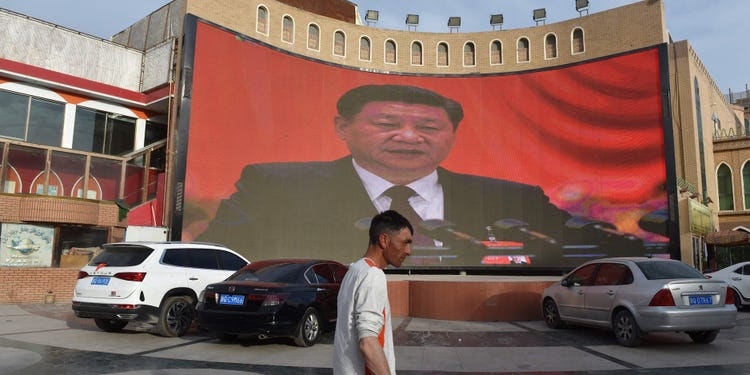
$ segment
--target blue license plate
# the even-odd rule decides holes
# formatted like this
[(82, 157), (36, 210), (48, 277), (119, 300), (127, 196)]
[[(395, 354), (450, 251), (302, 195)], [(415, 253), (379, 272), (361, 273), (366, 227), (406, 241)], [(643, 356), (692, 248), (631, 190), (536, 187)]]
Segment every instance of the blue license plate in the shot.
[(243, 295), (237, 295), (221, 294), (219, 300), (219, 304), (226, 305), (243, 305), (245, 296)]
[(108, 285), (110, 278), (111, 277), (106, 277), (94, 276), (91, 281), (91, 285)]
[(711, 296), (689, 296), (689, 304), (692, 305), (709, 305), (713, 303), (713, 300)]

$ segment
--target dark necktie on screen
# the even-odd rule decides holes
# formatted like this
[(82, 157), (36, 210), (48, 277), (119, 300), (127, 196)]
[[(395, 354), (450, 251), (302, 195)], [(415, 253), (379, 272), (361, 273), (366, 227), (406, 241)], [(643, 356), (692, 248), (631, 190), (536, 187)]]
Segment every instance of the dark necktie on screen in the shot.
[(390, 209), (396, 211), (409, 220), (414, 230), (413, 241), (413, 245), (423, 247), (430, 246), (434, 246), (434, 241), (427, 236), (419, 232), (420, 224), (423, 220), (416, 212), (410, 204), (408, 200), (411, 197), (417, 194), (414, 190), (406, 186), (402, 186), (396, 185), (386, 190), (383, 194), (391, 198), (391, 202)]

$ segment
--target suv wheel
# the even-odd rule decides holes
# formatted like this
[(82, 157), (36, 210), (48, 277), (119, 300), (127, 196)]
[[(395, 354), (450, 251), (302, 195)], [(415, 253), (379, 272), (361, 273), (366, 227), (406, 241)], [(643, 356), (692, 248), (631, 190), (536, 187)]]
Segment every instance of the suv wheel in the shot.
[(117, 332), (123, 329), (128, 323), (127, 321), (116, 319), (108, 319), (94, 318), (97, 327), (106, 332)]
[(194, 308), (192, 298), (185, 296), (173, 296), (167, 298), (161, 306), (159, 320), (157, 324), (157, 331), (159, 335), (167, 337), (176, 337), (184, 335), (191, 325), (194, 317)]

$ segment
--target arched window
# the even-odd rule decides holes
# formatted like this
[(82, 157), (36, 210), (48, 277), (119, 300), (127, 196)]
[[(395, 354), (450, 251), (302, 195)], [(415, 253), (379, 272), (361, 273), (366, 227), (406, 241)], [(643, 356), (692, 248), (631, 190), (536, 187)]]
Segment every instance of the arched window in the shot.
[(467, 42), (464, 46), (464, 60), (463, 62), (464, 66), (472, 66), (476, 65), (475, 60), (475, 45), (471, 42)]
[(746, 161), (744, 165), (742, 170), (744, 197), (744, 209), (750, 209), (750, 161)]
[(343, 56), (345, 56), (345, 34), (341, 31), (336, 31), (334, 34), (334, 49), (333, 51), (334, 55)]
[(557, 40), (555, 34), (548, 34), (545, 39), (545, 59), (550, 59), (557, 58)]
[(268, 34), (268, 29), (267, 25), (268, 19), (268, 12), (266, 8), (260, 5), (257, 9), (256, 31), (263, 34)]
[(437, 65), (440, 66), (448, 66), (449, 64), (449, 60), (448, 55), (449, 51), (447, 43), (443, 42), (442, 42), (438, 44), (437, 49)]
[(396, 59), (396, 43), (392, 40), (387, 40), (385, 43), (385, 62), (387, 63), (394, 64), (397, 62)]
[(518, 41), (517, 50), (517, 61), (520, 62), (526, 62), (530, 61), (529, 44), (529, 43), (528, 39), (524, 38), (520, 38)]
[(294, 26), (294, 22), (290, 16), (284, 16), (282, 22), (282, 39), (284, 42), (293, 43)]
[(359, 56), (360, 60), (370, 61), (370, 54), (371, 52), (370, 41), (366, 36), (365, 38), (364, 36), (360, 38), (360, 52)]
[(717, 171), (717, 180), (719, 199), (719, 207), (720, 211), (729, 211), (734, 210), (732, 181), (731, 169), (725, 164), (721, 164)]
[(502, 58), (502, 43), (496, 40), (491, 43), (490, 48), (490, 64), (494, 65), (498, 65), (503, 63)]
[(319, 37), (320, 33), (319, 28), (318, 26), (314, 24), (310, 24), (308, 28), (308, 39), (307, 48), (315, 50), (319, 50), (319, 42), (320, 38)]
[(412, 43), (411, 50), (411, 64), (414, 65), (423, 65), (422, 47), (421, 43), (415, 41), (415, 42)]
[(577, 28), (573, 30), (572, 37), (572, 53), (574, 54), (583, 53), (585, 48), (584, 39), (584, 34), (582, 28)]

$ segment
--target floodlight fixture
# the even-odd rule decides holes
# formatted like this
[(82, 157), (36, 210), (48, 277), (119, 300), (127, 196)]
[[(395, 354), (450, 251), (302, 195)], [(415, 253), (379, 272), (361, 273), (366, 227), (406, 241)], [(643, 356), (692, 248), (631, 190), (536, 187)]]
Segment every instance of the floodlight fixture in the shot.
[(448, 18), (447, 26), (448, 26), (451, 33), (455, 30), (457, 32), (459, 31), (458, 30), (461, 25), (461, 17), (457, 17), (453, 16)]
[(538, 25), (540, 21), (541, 22), (546, 25), (546, 8), (540, 8), (538, 9), (534, 9), (533, 12), (533, 19), (536, 23), (536, 25)]
[(378, 21), (379, 17), (379, 11), (375, 10), (367, 10), (365, 15), (365, 19), (367, 23), (368, 27), (371, 23), (375, 23)]
[(419, 15), (415, 14), (407, 14), (406, 18), (405, 23), (408, 29), (412, 29), (416, 30), (416, 28), (419, 23)]
[(503, 14), (492, 14), (494, 15), (490, 15), (490, 24), (494, 31), (496, 26), (502, 28), (503, 20)]
[(582, 16), (584, 12), (588, 15), (589, 1), (590, 0), (575, 0), (575, 3), (576, 9), (579, 13), (579, 17)]

